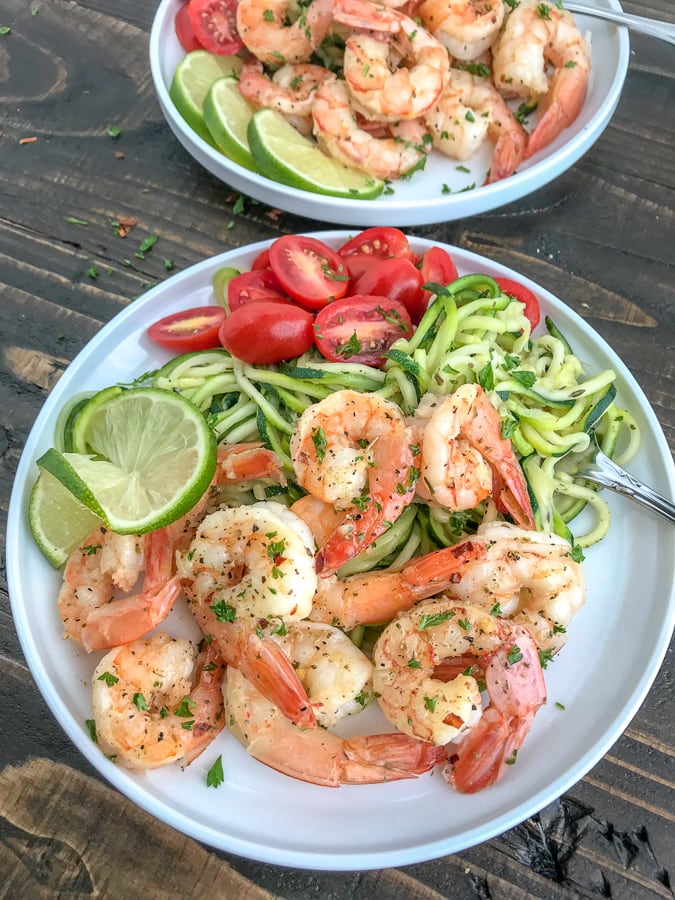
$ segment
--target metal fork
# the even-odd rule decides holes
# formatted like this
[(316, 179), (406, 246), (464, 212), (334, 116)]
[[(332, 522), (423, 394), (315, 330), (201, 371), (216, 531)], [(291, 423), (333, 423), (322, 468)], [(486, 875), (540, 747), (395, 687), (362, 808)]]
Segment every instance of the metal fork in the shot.
[(675, 505), (650, 487), (642, 483), (610, 458), (600, 448), (596, 442), (596, 449), (593, 460), (584, 466), (576, 473), (576, 477), (584, 479), (608, 488), (637, 502), (675, 525)]
[(564, 0), (563, 6), (571, 12), (608, 20), (620, 25), (623, 25), (631, 30), (657, 38), (675, 45), (675, 24), (625, 13), (621, 11), (593, 6), (573, 0)]

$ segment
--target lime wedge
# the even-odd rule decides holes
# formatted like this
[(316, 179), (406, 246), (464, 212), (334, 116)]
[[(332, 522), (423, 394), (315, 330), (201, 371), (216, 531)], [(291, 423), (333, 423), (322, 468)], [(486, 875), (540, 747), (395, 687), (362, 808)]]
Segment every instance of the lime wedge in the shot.
[(204, 102), (203, 109), (204, 120), (217, 147), (229, 158), (248, 169), (257, 171), (250, 149), (247, 136), (247, 128), (254, 111), (248, 102), (239, 92), (238, 79), (233, 76), (228, 76), (213, 83)]
[(155, 388), (136, 388), (123, 391), (97, 407), (87, 422), (86, 442), (96, 456), (77, 453), (62, 453), (52, 448), (38, 460), (38, 467), (49, 472), (69, 490), (79, 502), (101, 518), (114, 532), (142, 534), (170, 524), (192, 508), (207, 489), (215, 470), (216, 460), (216, 440), (201, 412), (187, 400), (178, 394)]
[(56, 478), (48, 471), (42, 470), (30, 493), (28, 513), (30, 528), (37, 545), (51, 564), (58, 568), (64, 564), (68, 557), (83, 540), (103, 521), (84, 505)]
[(170, 97), (181, 115), (194, 131), (210, 144), (215, 145), (204, 120), (203, 109), (204, 102), (211, 86), (214, 82), (228, 75), (238, 76), (242, 66), (242, 60), (235, 56), (224, 56), (213, 54), (205, 50), (197, 50), (189, 53), (183, 58), (176, 68), (169, 91)]
[(288, 123), (278, 111), (268, 108), (255, 112), (248, 126), (248, 139), (254, 160), (260, 172), (270, 178), (290, 186), (316, 193), (345, 198), (367, 200), (376, 198), (383, 190), (384, 183), (356, 169), (348, 167), (324, 154), (312, 141), (302, 135)]

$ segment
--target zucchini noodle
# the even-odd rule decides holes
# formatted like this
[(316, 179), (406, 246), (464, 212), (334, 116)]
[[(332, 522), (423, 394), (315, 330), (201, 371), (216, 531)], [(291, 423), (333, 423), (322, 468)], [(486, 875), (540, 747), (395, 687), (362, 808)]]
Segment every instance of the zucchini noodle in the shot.
[[(288, 503), (303, 493), (295, 483), (289, 443), (295, 421), (308, 406), (343, 388), (376, 393), (397, 403), (406, 415), (414, 415), (421, 397), (428, 392), (446, 396), (465, 383), (479, 383), (502, 418), (502, 437), (510, 439), (524, 471), (538, 530), (557, 532), (582, 549), (602, 539), (611, 524), (608, 505), (596, 488), (577, 476), (583, 464), (592, 457), (594, 438), (607, 454), (623, 464), (637, 452), (641, 435), (633, 415), (615, 405), (615, 372), (609, 369), (588, 375), (565, 338), (550, 319), (546, 319), (546, 334), (533, 337), (523, 304), (503, 292), (491, 277), (474, 273), (460, 278), (448, 286), (430, 285), (437, 295), (411, 337), (394, 342), (381, 369), (359, 364), (328, 362), (315, 350), (280, 365), (249, 365), (220, 350), (183, 354), (152, 374), (154, 386), (181, 392), (203, 411), (219, 442), (230, 443), (259, 440), (279, 455), (289, 480)], [(415, 501), (379, 539), (340, 570), (341, 576), (383, 567), (398, 568), (414, 556), (453, 543), (474, 532), (486, 515), (495, 515), (487, 503), (467, 512), (451, 513)], [(592, 522), (573, 533), (569, 526), (584, 509), (591, 513)]]

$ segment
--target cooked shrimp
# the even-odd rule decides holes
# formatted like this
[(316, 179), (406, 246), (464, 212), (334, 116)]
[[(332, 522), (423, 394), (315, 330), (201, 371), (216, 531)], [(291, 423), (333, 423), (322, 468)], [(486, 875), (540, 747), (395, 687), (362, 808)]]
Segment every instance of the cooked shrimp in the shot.
[(332, 22), (333, 0), (313, 0), (308, 4), (296, 4), (291, 0), (240, 0), (236, 8), (237, 31), (248, 50), (264, 64), (276, 68), (286, 63), (296, 64), (306, 62), (323, 40)]
[(253, 758), (290, 777), (322, 786), (337, 787), (343, 784), (370, 784), (415, 777), (431, 769), (444, 759), (445, 753), (443, 749), (399, 733), (342, 738), (324, 728), (309, 730), (297, 727), (270, 702), (236, 669), (229, 669), (224, 692), (228, 726)]
[[(538, 708), (545, 702), (546, 693), (536, 645), (527, 629), (496, 617), (476, 607), (455, 605), (447, 596), (421, 602), (407, 612), (399, 614), (382, 632), (374, 648), (374, 685), (381, 706), (389, 721), (406, 734), (439, 745), (458, 742), (459, 750), (451, 754), (445, 777), (462, 792), (474, 792), (498, 780), (522, 743)], [(480, 732), (473, 732), (484, 718), (480, 689), (474, 675), (463, 670), (448, 681), (435, 677), (435, 667), (447, 660), (460, 659), (463, 667), (468, 659), (473, 660), (485, 677), (491, 712)]]
[(435, 37), (443, 43), (453, 57), (460, 60), (474, 60), (490, 48), (496, 39), (503, 24), (505, 13), (504, 0), (422, 0), (418, 11), (423, 23)]
[(416, 473), (412, 435), (398, 406), (374, 394), (364, 394), (351, 390), (340, 390), (306, 409), (296, 424), (291, 438), (290, 449), (296, 476), (300, 484), (315, 497), (349, 511), (343, 522), (322, 546), (316, 558), (316, 570), (323, 576), (331, 574), (369, 545), (390, 526), (413, 499)]
[(417, 121), (402, 121), (390, 124), (386, 135), (377, 136), (360, 126), (344, 82), (334, 78), (324, 82), (315, 93), (312, 109), (313, 131), (319, 145), (326, 154), (348, 166), (360, 169), (372, 177), (385, 180), (398, 178), (415, 168), (430, 150), (429, 135), (423, 124)]
[(331, 73), (321, 66), (308, 64), (285, 65), (275, 71), (271, 79), (264, 74), (262, 63), (258, 60), (254, 59), (245, 62), (239, 77), (239, 90), (254, 108), (272, 108), (277, 110), (299, 131), (304, 134), (312, 134), (312, 119), (311, 115), (314, 95), (318, 87)]
[[(165, 619), (182, 590), (177, 578), (165, 577), (170, 567), (170, 547), (162, 537), (118, 535), (101, 526), (91, 533), (83, 543), (73, 551), (66, 563), (63, 582), (58, 597), (58, 609), (64, 624), (65, 636), (78, 642), (89, 652), (113, 647), (141, 638)], [(137, 594), (118, 598), (116, 588), (127, 591), (132, 589), (144, 568), (146, 572), (142, 588)]]
[(284, 506), (270, 501), (219, 510), (209, 515), (201, 522), (188, 552), (179, 556), (178, 571), (193, 612), (203, 633), (213, 639), (226, 663), (240, 668), (264, 690), (285, 713), (309, 728), (316, 723), (305, 692), (287, 658), (265, 631), (268, 621), (288, 622), (305, 618), (310, 611), (317, 580), (314, 564), (314, 542), (307, 526)]
[(472, 509), (490, 494), (499, 510), (508, 514), (523, 527), (534, 528), (534, 519), (525, 479), (510, 441), (501, 437), (501, 418), (478, 384), (464, 384), (449, 396), (426, 394), (418, 405), (415, 421), (420, 428), (422, 447), (420, 467), (421, 472), (417, 487), (418, 494), (431, 503), (453, 510)]
[(360, 713), (373, 698), (372, 675), (372, 664), (365, 654), (357, 647), (343, 631), (333, 625), (304, 620), (289, 622), (282, 631), (277, 629), (271, 636), (290, 660), (307, 693), (318, 723), (323, 727), (330, 728), (347, 716)]
[[(365, 0), (342, 0), (336, 5), (335, 20), (354, 28), (365, 28), (368, 33), (355, 32), (346, 39), (343, 63), (344, 76), (352, 97), (352, 106), (368, 118), (393, 122), (405, 119), (416, 119), (431, 107), (441, 93), (448, 79), (449, 57), (446, 48), (415, 21), (396, 10), (380, 7)], [(398, 65), (401, 59), (410, 60), (410, 66)]]
[[(535, 0), (522, 0), (508, 18), (502, 34), (493, 49), (493, 76), (497, 88), (505, 94), (514, 94), (530, 102), (539, 102), (543, 114), (529, 137), (525, 157), (529, 158), (550, 144), (563, 130), (574, 122), (584, 103), (591, 66), (589, 49), (570, 12), (555, 5)], [(555, 69), (549, 81), (546, 69), (549, 62)]]
[(398, 571), (379, 571), (339, 578), (335, 576), (319, 580), (310, 617), (313, 621), (333, 623), (349, 631), (359, 625), (385, 623), (400, 611), (408, 609), (416, 602), (447, 590), (462, 580), (465, 571), (484, 555), (483, 545), (468, 539), (455, 546), (441, 549), (412, 559)]
[(459, 602), (478, 604), (488, 610), (497, 607), (501, 615), (529, 629), (541, 650), (556, 652), (566, 643), (566, 630), (575, 614), (585, 604), (586, 592), (582, 566), (572, 558), (572, 547), (565, 539), (554, 534), (526, 530), (505, 522), (490, 522), (480, 526), (476, 535), (471, 538), (472, 545), (482, 546), (484, 553), (462, 571), (462, 577), (447, 590)]
[(462, 161), (469, 159), (488, 137), (496, 142), (486, 183), (492, 183), (513, 174), (522, 160), (526, 148), (527, 135), (491, 81), (457, 69), (451, 69), (449, 82), (438, 99), (424, 115), (424, 121), (431, 133), (434, 147), (450, 157)]
[(212, 648), (199, 655), (190, 641), (176, 639), (160, 632), (145, 640), (139, 640), (112, 650), (102, 658), (95, 670), (92, 681), (92, 707), (98, 743), (102, 751), (124, 767), (139, 770), (148, 770), (179, 761), (187, 764), (202, 752), (224, 726), (222, 691), (223, 665)]

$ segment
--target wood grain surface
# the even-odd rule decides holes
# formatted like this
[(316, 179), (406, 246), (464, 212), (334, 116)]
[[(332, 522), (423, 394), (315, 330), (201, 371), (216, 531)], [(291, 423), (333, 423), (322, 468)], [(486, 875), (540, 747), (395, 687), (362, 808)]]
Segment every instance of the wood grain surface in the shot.
[[(110, 318), (155, 283), (206, 257), (256, 240), (323, 226), (243, 198), (195, 164), (169, 132), (155, 98), (148, 66), (148, 35), (156, 4), (131, 0), (1, 0), (0, 25), (11, 29), (0, 37), (0, 538), (4, 546), (10, 490), (23, 445), (41, 405), (69, 362)], [(5, 729), (0, 744), (0, 898), (89, 897), (376, 898), (396, 900), (443, 898), (670, 898), (675, 852), (673, 663), (670, 652), (638, 715), (601, 762), (563, 798), (504, 835), (460, 853), (423, 864), (368, 872), (315, 872), (268, 865), (211, 850), (161, 824), (109, 787), (77, 752), (47, 708), (24, 661), (11, 617), (4, 557), (0, 568), (0, 704)], [(475, 218), (410, 229), (413, 234), (474, 250), (527, 275), (568, 301), (623, 357), (656, 411), (671, 448), (675, 447), (675, 293), (672, 274), (675, 251), (675, 55), (672, 47), (637, 35), (631, 39), (630, 70), (617, 111), (602, 137), (573, 168), (529, 197)], [(673, 21), (673, 0), (624, 3), (627, 12)], [(142, 260), (135, 255), (142, 240), (152, 234), (160, 239)], [(124, 238), (114, 224), (129, 216), (138, 222)]]

